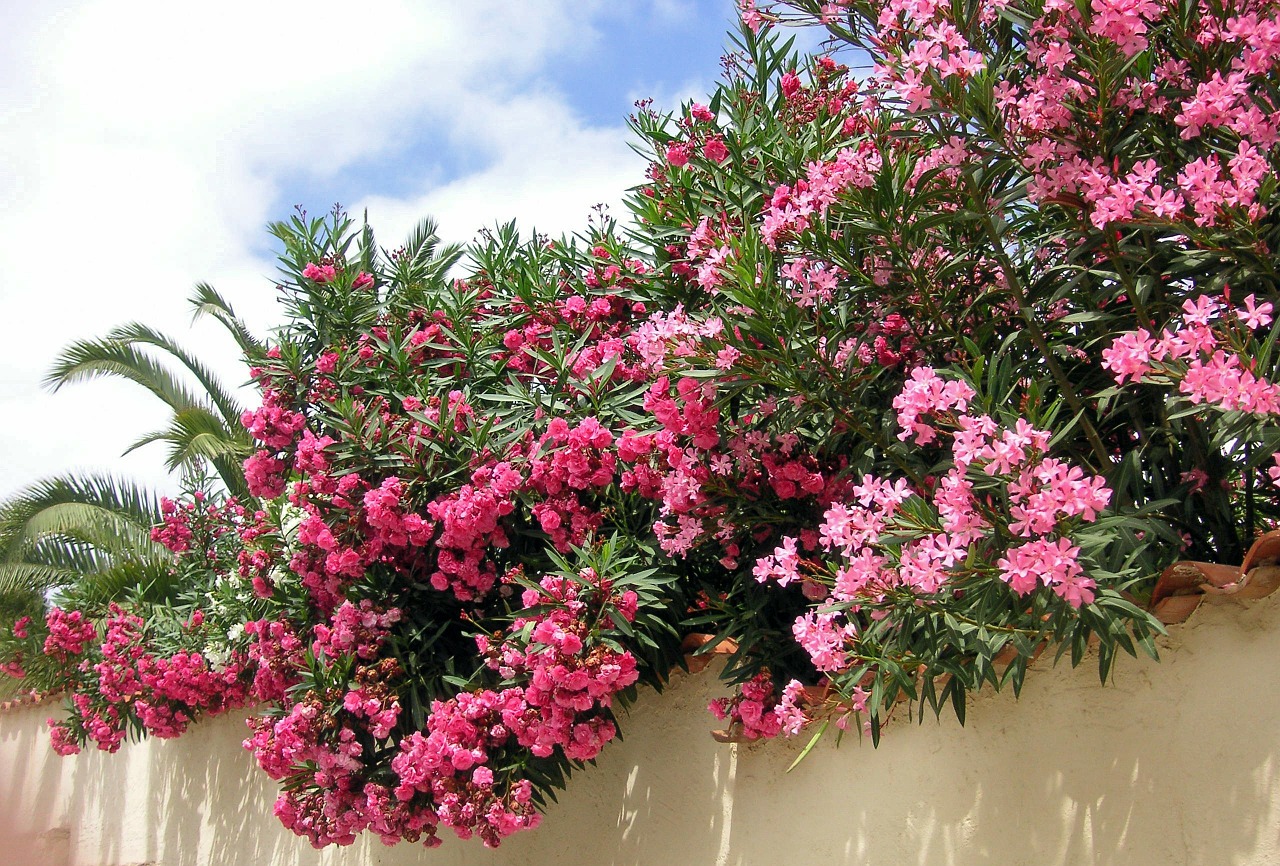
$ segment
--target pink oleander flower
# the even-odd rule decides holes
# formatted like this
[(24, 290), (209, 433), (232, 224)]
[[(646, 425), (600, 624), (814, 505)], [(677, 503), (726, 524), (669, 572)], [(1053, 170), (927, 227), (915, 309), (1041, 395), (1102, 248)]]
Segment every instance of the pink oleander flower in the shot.
[(1077, 560), (1080, 549), (1072, 545), (1068, 539), (1062, 537), (1056, 542), (1038, 539), (1011, 549), (997, 564), (1000, 578), (1021, 595), (1029, 594), (1039, 585), (1051, 587), (1054, 592), (1076, 608), (1093, 601), (1094, 581), (1086, 576)]
[(53, 718), (48, 718), (47, 723), (50, 729), (50, 735), (52, 747), (57, 754), (64, 757), (79, 754), (81, 749), (69, 727), (65, 723)]
[(62, 661), (83, 654), (88, 646), (96, 641), (98, 634), (93, 622), (86, 619), (81, 611), (75, 610), (69, 612), (54, 606), (46, 616), (46, 625), (49, 632), (45, 640), (43, 651), (47, 655)]
[(764, 17), (757, 9), (755, 0), (738, 0), (738, 4), (739, 12), (742, 23), (750, 29), (754, 33), (759, 33), (762, 27), (767, 23)]
[(714, 162), (719, 163), (723, 162), (729, 157), (729, 152), (723, 140), (717, 136), (708, 139), (704, 144), (702, 150), (703, 156)]
[(1136, 331), (1126, 333), (1115, 339), (1110, 346), (1102, 351), (1102, 367), (1111, 371), (1118, 385), (1123, 385), (1127, 382), (1138, 382), (1152, 370), (1151, 360), (1156, 352), (1157, 347), (1155, 341), (1146, 329), (1140, 328)]
[(714, 700), (708, 706), (708, 711), (718, 719), (740, 724), (742, 736), (749, 740), (775, 738), (782, 732), (782, 721), (775, 710), (778, 703), (775, 687), (768, 673), (762, 672), (739, 686), (738, 693), (733, 697)]
[(935, 427), (919, 419), (930, 415), (944, 413), (954, 410), (963, 412), (975, 395), (971, 386), (960, 380), (942, 380), (931, 367), (917, 367), (912, 370), (909, 378), (892, 404), (897, 411), (897, 419), (901, 430), (897, 438), (904, 440), (914, 437), (916, 444), (928, 444), (936, 438)]
[(798, 735), (808, 719), (799, 705), (804, 700), (804, 687), (799, 681), (793, 679), (784, 688), (782, 696), (774, 710), (774, 714), (778, 718), (781, 732), (789, 737)]
[(801, 579), (798, 569), (799, 561), (796, 538), (788, 537), (774, 551), (772, 555), (764, 556), (757, 561), (753, 574), (758, 582), (763, 583), (773, 579), (782, 587)]
[(304, 268), (302, 273), (303, 277), (317, 283), (326, 283), (333, 282), (336, 277), (336, 270), (334, 266), (330, 264), (318, 265), (314, 263), (308, 263)]
[(818, 613), (812, 610), (794, 620), (792, 629), (795, 639), (808, 654), (817, 670), (821, 672), (836, 672), (849, 665), (849, 654), (846, 648), (846, 642), (857, 633), (853, 623), (838, 624), (836, 620), (843, 617), (839, 613)]
[(1249, 294), (1243, 301), (1243, 308), (1237, 311), (1237, 315), (1244, 324), (1251, 329), (1265, 328), (1273, 322), (1273, 306), (1269, 301), (1258, 304), (1255, 295)]

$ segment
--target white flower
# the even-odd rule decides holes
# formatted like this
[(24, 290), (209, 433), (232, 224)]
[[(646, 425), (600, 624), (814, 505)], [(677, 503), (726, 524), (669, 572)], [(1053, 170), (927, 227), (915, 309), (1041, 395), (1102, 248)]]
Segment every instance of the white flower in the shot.
[(298, 528), (301, 523), (308, 516), (306, 511), (291, 504), (287, 504), (282, 507), (280, 514), (280, 525), (283, 535), (287, 538), (293, 538), (296, 534)]
[(205, 649), (203, 654), (208, 661), (211, 667), (216, 671), (220, 671), (225, 668), (230, 659), (231, 654), (228, 648), (223, 647), (217, 648), (210, 646)]

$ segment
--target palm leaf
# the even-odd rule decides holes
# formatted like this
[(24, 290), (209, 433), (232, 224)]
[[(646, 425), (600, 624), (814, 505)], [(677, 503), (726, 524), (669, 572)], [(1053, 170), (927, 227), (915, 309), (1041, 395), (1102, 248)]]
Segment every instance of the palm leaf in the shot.
[(170, 557), (166, 548), (150, 539), (150, 528), (161, 521), (161, 511), (152, 494), (133, 484), (102, 476), (67, 476), (44, 480), (24, 490), (0, 506), (0, 563), (6, 567), (0, 590), (16, 591), (23, 588), (42, 592), (118, 566), (124, 563), (166, 563)]
[(160, 522), (161, 513), (158, 501), (153, 493), (131, 482), (100, 475), (62, 476), (42, 480), (24, 489), (0, 506), (0, 559), (15, 561), (33, 540), (44, 534), (78, 532), (88, 534), (91, 527), (98, 525), (117, 530), (128, 526), (149, 527)]
[(228, 428), (216, 414), (204, 408), (194, 407), (174, 413), (168, 426), (141, 437), (129, 446), (128, 453), (150, 443), (163, 442), (169, 446), (166, 464), (171, 471), (197, 466), (204, 462), (211, 463), (230, 494), (242, 498), (248, 494), (242, 467), (243, 461), (253, 450), (252, 440), (242, 427)]
[[(48, 564), (28, 562), (0, 562), (0, 611), (4, 611), (10, 606), (5, 600), (29, 597), (39, 600), (43, 599), (44, 592), (52, 588), (66, 585), (74, 581), (79, 575), (77, 571)], [(30, 615), (24, 608), (23, 613)]]
[(448, 273), (461, 259), (465, 252), (465, 246), (455, 243), (446, 244), (442, 248), (436, 222), (431, 218), (426, 216), (411, 230), (401, 250), (387, 257), (394, 263), (399, 290), (387, 298), (389, 306), (416, 306), (428, 303), (431, 295), (440, 292), (448, 283)]
[(360, 265), (363, 270), (371, 274), (380, 271), (382, 264), (382, 257), (377, 246), (374, 230), (368, 221), (366, 211), (359, 239), (359, 251)]
[(47, 599), (73, 598), (103, 603), (133, 595), (169, 595), (172, 591), (172, 554), (150, 537), (151, 527), (161, 521), (162, 515), (154, 494), (134, 484), (105, 476), (65, 476), (47, 479), (30, 486), (0, 506), (0, 613), (39, 616)]
[(255, 336), (235, 313), (230, 304), (209, 284), (201, 282), (196, 284), (190, 303), (193, 309), (193, 320), (203, 317), (213, 318), (224, 326), (236, 341), (243, 354), (247, 357), (258, 357), (266, 351), (266, 344)]
[[(233, 429), (239, 426), (242, 407), (239, 402), (222, 383), (210, 368), (166, 335), (140, 323), (130, 323), (114, 330), (107, 335), (106, 340), (130, 346), (149, 345), (162, 350), (180, 362), (194, 377), (203, 389), (208, 400), (221, 415), (226, 425)], [(205, 401), (201, 400), (192, 405), (204, 405)]]
[(182, 590), (180, 579), (168, 561), (123, 561), (107, 569), (81, 577), (56, 594), (54, 600), (65, 606), (90, 610), (100, 610), (112, 602), (129, 599), (147, 604), (161, 604), (175, 601)]
[(202, 404), (201, 400), (167, 369), (154, 359), (134, 346), (108, 339), (76, 341), (63, 350), (44, 379), (44, 385), (55, 392), (65, 385), (105, 377), (115, 377), (134, 382), (150, 391), (175, 411)]

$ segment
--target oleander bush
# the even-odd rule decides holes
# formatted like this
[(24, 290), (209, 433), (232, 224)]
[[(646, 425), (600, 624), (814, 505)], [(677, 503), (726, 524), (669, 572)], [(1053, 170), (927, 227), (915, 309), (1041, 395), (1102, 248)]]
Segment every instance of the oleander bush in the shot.
[[(527, 237), (503, 225), (460, 250), (438, 248), (430, 222), (392, 252), (341, 211), (277, 223), (284, 325), (248, 358), (262, 403), (241, 419), (256, 445), (244, 468), (248, 498), (210, 487), (168, 504), (152, 538), (170, 549), (180, 596), (159, 603), (137, 596), (75, 607), (56, 594), (44, 623), (23, 618), (1, 629), (0, 660), (33, 685), (69, 690), (69, 715), (53, 724), (54, 748), (70, 754), (88, 742), (112, 751), (129, 735), (177, 736), (199, 717), (255, 706), (246, 746), (281, 789), (276, 815), (316, 845), (349, 844), (362, 832), (437, 845), (442, 827), (489, 844), (536, 824), (553, 793), (619, 734), (618, 712), (683, 665), (687, 636), (708, 633), (699, 653), (731, 646), (722, 676), (735, 688), (710, 708), (735, 737), (754, 739), (851, 726), (875, 740), (894, 703), (962, 716), (970, 693), (983, 686), (1020, 688), (1030, 660), (1044, 650), (1079, 664), (1092, 642), (1104, 681), (1118, 653), (1154, 652), (1159, 625), (1144, 608), (1156, 575), (1177, 558), (1238, 562), (1253, 536), (1280, 516), (1280, 378), (1276, 352), (1280, 3), (1203, 0), (895, 0), (757, 5), (747, 0), (722, 83), (708, 100), (666, 114), (640, 103), (631, 126), (651, 164), (624, 225), (600, 218), (574, 238)], [(825, 26), (829, 51), (808, 58), (791, 52), (787, 25)]]

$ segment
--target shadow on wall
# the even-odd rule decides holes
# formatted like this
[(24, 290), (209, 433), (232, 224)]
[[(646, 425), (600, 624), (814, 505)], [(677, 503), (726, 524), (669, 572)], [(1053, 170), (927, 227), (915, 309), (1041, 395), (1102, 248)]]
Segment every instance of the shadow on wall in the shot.
[(878, 750), (849, 731), (839, 749), (829, 737), (790, 774), (785, 771), (804, 743), (722, 746), (710, 740), (705, 703), (717, 694), (712, 677), (677, 677), (666, 694), (635, 707), (624, 742), (606, 751), (596, 772), (580, 774), (538, 832), (520, 840), (526, 859), (513, 857), (509, 862), (628, 866), (659, 863), (806, 866), (810, 864), (985, 864), (1043, 866), (1050, 864), (1181, 864), (1280, 863), (1280, 692), (1268, 685), (1274, 660), (1280, 657), (1280, 604), (1273, 597), (1246, 608), (1232, 603), (1209, 606), (1162, 644), (1162, 663), (1124, 658), (1112, 686), (1100, 688), (1095, 666), (1050, 668), (1046, 658), (1028, 677), (1021, 701), (1007, 693), (983, 695), (969, 711), (967, 728), (948, 716), (916, 725), (904, 713), (889, 726)]
[(282, 828), (271, 813), (275, 790), (239, 744), (246, 734), (241, 715), (194, 727), (178, 740), (126, 744), (119, 754), (86, 753), (76, 759), (77, 778), (70, 812), (81, 817), (75, 833), (76, 850), (74, 864), (102, 863), (109, 864), (152, 863), (165, 866), (253, 863), (287, 866), (322, 862), (321, 856)]
[(0, 849), (22, 866), (62, 866), (70, 861), (72, 816), (63, 795), (74, 775), (73, 767), (51, 750), (43, 719), (56, 713), (57, 705), (40, 705), (13, 710), (0, 718)]
[(790, 774), (785, 772), (804, 742), (723, 746), (710, 739), (706, 703), (721, 692), (713, 675), (675, 676), (664, 695), (647, 695), (623, 722), (626, 740), (607, 749), (594, 769), (577, 775), (537, 831), (512, 837), (497, 852), (449, 839), (435, 852), (407, 844), (388, 849), (375, 840), (318, 853), (283, 829), (271, 814), (276, 790), (239, 745), (246, 732), (240, 717), (200, 725), (179, 740), (128, 745), (117, 755), (54, 756), (39, 722), (49, 708), (32, 706), (0, 717), (0, 852), (22, 851), (21, 866), (262, 864), (300, 866), (307, 864), (593, 866), (805, 866), (812, 864), (1057, 866), (1061, 864), (1185, 864), (1280, 863), (1280, 692), (1270, 685), (1273, 660), (1280, 657), (1280, 594), (1246, 608), (1234, 604), (1208, 605), (1164, 643), (1162, 664), (1123, 660), (1114, 686), (1100, 689), (1093, 667), (1051, 669), (1045, 659), (1029, 676), (1020, 702), (1009, 694), (985, 695), (970, 708), (967, 728), (949, 718), (915, 725), (903, 714), (890, 725), (878, 751), (850, 732), (839, 749), (829, 737)]

